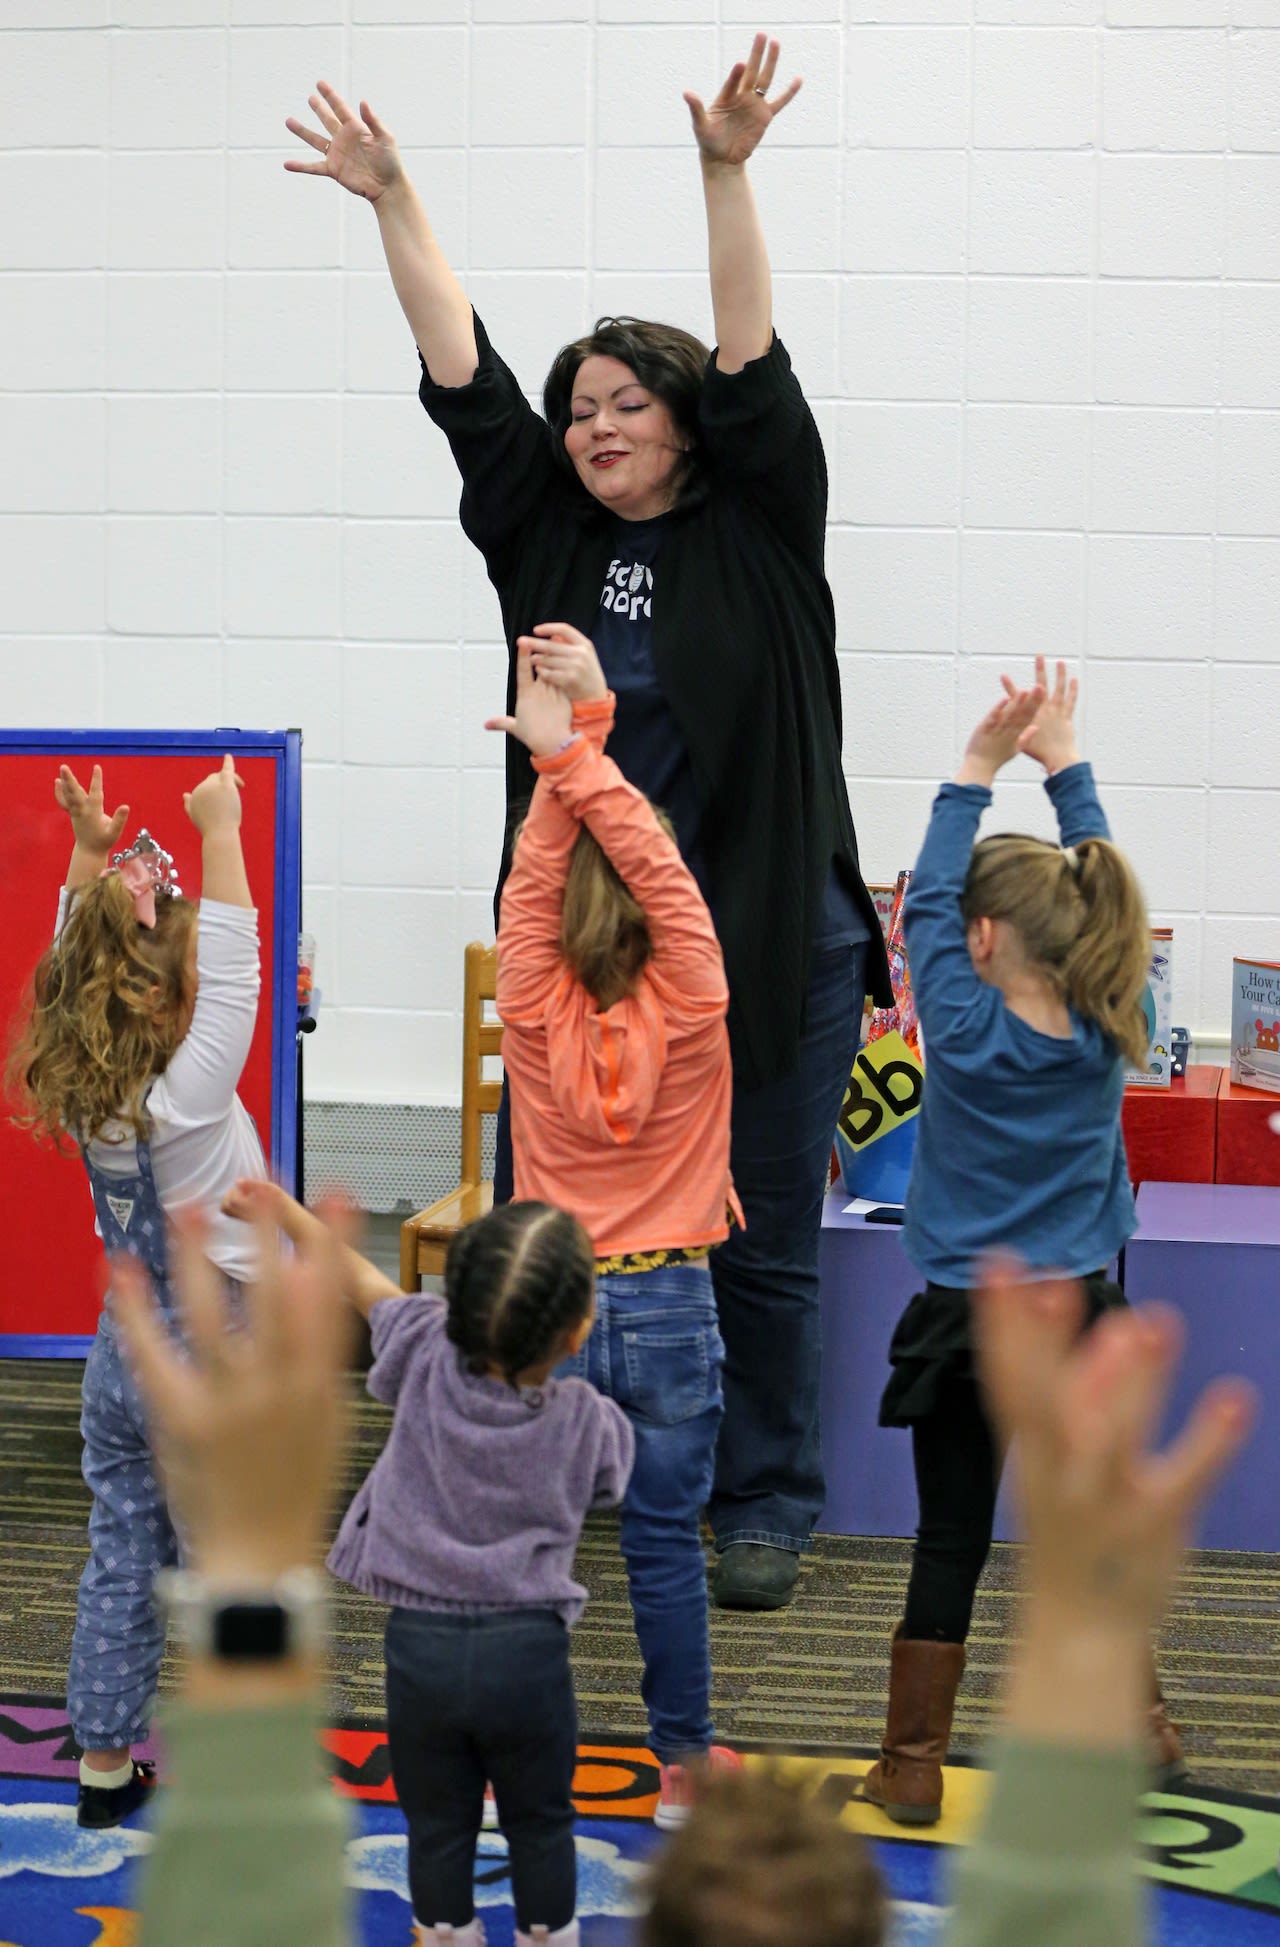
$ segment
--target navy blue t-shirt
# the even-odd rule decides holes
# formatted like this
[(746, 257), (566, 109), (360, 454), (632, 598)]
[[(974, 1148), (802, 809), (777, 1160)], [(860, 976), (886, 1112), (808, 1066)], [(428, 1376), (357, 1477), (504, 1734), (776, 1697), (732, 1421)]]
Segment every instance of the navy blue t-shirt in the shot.
[[(652, 607), (660, 572), (660, 546), (667, 516), (640, 521), (614, 520), (613, 550), (601, 595), (594, 640), (605, 677), (618, 702), (608, 749), (625, 777), (671, 818), (683, 856), (714, 912), (714, 898), (700, 844), (702, 808), (688, 751), (657, 678), (653, 657)], [(814, 944), (833, 945), (867, 940), (867, 927), (853, 894), (832, 862)]]
[(653, 656), (652, 603), (665, 515), (642, 521), (615, 520), (612, 553), (601, 594), (594, 639), (605, 677), (617, 700), (616, 717), (607, 748), (626, 778), (671, 819), (682, 854), (706, 896), (709, 890), (700, 845), (702, 808), (688, 751), (657, 677)]

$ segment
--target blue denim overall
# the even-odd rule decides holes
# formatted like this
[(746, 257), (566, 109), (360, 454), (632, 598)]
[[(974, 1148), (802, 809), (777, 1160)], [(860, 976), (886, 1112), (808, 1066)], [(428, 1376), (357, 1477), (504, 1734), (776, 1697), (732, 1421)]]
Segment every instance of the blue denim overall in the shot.
[[(68, 1679), (68, 1716), (82, 1750), (118, 1750), (145, 1739), (164, 1648), (164, 1628), (152, 1600), (156, 1572), (177, 1562), (179, 1550), (150, 1449), (141, 1400), (117, 1339), (109, 1292), (85, 1367), (82, 1395), (83, 1476), (93, 1496), (89, 1522), (90, 1557), (80, 1581)], [(154, 1181), (149, 1145), (139, 1139), (134, 1171), (119, 1176), (99, 1170), (83, 1150), (104, 1246), (109, 1255), (129, 1253), (147, 1267), (161, 1310), (171, 1318), (174, 1305), (168, 1281), (165, 1220)]]

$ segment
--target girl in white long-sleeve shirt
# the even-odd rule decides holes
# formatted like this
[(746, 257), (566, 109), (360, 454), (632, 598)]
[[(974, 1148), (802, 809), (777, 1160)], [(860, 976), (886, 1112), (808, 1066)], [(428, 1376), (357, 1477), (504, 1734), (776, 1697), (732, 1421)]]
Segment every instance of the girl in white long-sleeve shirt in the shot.
[[(100, 766), (86, 791), (63, 765), (54, 792), (71, 819), (75, 840), (52, 945), (36, 969), (32, 1009), (13, 1061), (36, 1133), (76, 1147), (88, 1171), (100, 1234), (109, 1253), (127, 1252), (145, 1262), (170, 1316), (165, 1218), (188, 1206), (217, 1207), (236, 1180), (266, 1168), (256, 1130), (236, 1091), (254, 1031), (260, 982), (257, 920), (246, 878), (240, 838), (240, 781), (229, 758), (184, 799), (202, 841), (202, 894), (198, 907), (176, 891), (167, 855), (143, 832), (128, 852), (111, 854), (124, 829), (129, 807), (105, 814)], [(152, 1595), (156, 1573), (177, 1560), (177, 1543), (157, 1478), (133, 1377), (119, 1352), (109, 1291), (86, 1367), (82, 1397), (83, 1473), (92, 1493), (89, 1558), (80, 1585), (68, 1683), (68, 1716), (82, 1749), (79, 1820), (85, 1826), (114, 1825), (139, 1806), (153, 1769), (134, 1762), (131, 1747), (146, 1736), (165, 1637)], [(254, 1273), (250, 1227), (219, 1213), (209, 1219), (207, 1254), (230, 1281), (243, 1282)]]

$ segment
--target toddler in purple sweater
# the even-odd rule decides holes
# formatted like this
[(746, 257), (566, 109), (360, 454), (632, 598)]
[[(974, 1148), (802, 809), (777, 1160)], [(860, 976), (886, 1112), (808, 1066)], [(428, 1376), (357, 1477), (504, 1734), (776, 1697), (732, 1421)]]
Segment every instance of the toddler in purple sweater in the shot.
[[(568, 1652), (568, 1629), (587, 1599), (571, 1572), (581, 1525), (590, 1508), (621, 1502), (631, 1470), (635, 1437), (622, 1409), (582, 1380), (553, 1378), (554, 1368), (586, 1342), (595, 1312), (592, 1244), (573, 1216), (539, 1202), (505, 1204), (456, 1235), (445, 1265), (445, 1297), (405, 1296), (358, 1253), (346, 1251), (348, 1294), (370, 1320), (374, 1355), (368, 1390), (396, 1410), (387, 1444), (345, 1516), (328, 1561), (334, 1573), (391, 1607), (386, 1630), (387, 1719), (392, 1774), (409, 1829), (409, 1880), (418, 1942), (480, 1947), (485, 1934), (473, 1900), (474, 1863), (487, 1781), (491, 1781), (508, 1847), (520, 1947), (542, 1941), (578, 1947), (572, 1792), (578, 1723)], [(296, 1238), (318, 1221), (270, 1184), (243, 1184), (228, 1201), (234, 1215), (247, 1215), (267, 1197), (283, 1230)]]

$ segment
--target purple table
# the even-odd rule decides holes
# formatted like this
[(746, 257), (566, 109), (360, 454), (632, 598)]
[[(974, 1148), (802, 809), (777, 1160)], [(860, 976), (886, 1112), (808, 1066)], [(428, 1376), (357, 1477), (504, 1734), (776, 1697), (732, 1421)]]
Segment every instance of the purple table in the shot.
[[(822, 1416), (827, 1500), (817, 1525), (820, 1532), (855, 1535), (914, 1537), (917, 1512), (909, 1433), (878, 1426), (879, 1400), (889, 1372), (887, 1347), (904, 1306), (923, 1282), (903, 1253), (901, 1227), (866, 1223), (864, 1216), (844, 1213), (850, 1194), (839, 1184), (825, 1196), (819, 1262), (823, 1333)], [(1003, 1500), (996, 1518), (996, 1537), (1005, 1540), (1013, 1531)]]
[(1248, 1376), (1260, 1392), (1259, 1420), (1250, 1441), (1208, 1507), (1196, 1538), (1202, 1547), (1280, 1551), (1280, 1498), (1276, 1491), (1279, 1431), (1275, 1405), (1280, 1387), (1280, 1189), (1250, 1186), (1147, 1182), (1136, 1199), (1140, 1228), (1125, 1251), (1125, 1290), (1131, 1302), (1155, 1298), (1171, 1302), (1186, 1319), (1187, 1342), (1170, 1409), (1169, 1426), (1181, 1425), (1192, 1400), (1213, 1377), (1238, 1373)]

